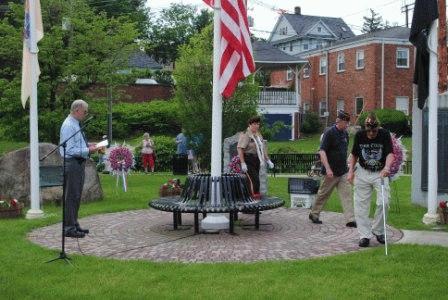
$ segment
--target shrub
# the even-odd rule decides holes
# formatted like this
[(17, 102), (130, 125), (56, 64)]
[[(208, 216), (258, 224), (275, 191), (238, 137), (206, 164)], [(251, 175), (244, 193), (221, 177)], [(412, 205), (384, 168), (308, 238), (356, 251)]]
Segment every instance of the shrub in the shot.
[(290, 126), (284, 124), (284, 122), (280, 121), (276, 121), (271, 125), (267, 124), (263, 119), (263, 125), (261, 128), (261, 133), (264, 139), (269, 140), (273, 140), (278, 133), (284, 128), (289, 128), (290, 130)]
[[(178, 121), (178, 110), (176, 101), (155, 100), (150, 102), (140, 103), (118, 103), (113, 105), (112, 125), (113, 127), (113, 138), (122, 139), (141, 134), (145, 132), (149, 132), (153, 135), (170, 134), (175, 134), (180, 131), (180, 125)], [(89, 110), (95, 117), (86, 129), (88, 137), (97, 139), (108, 132), (107, 126), (108, 122), (107, 105), (106, 101), (100, 100), (89, 101)]]
[(301, 126), (301, 132), (307, 134), (317, 133), (320, 132), (321, 126), (320, 122), (319, 121), (319, 117), (316, 113), (312, 112), (308, 112), (304, 115), (303, 120)]
[[(155, 164), (155, 171), (170, 171), (172, 168), (172, 158), (176, 151), (176, 145), (174, 141), (175, 138), (170, 136), (152, 136), (153, 141), (154, 141), (156, 157)], [(140, 145), (135, 148), (134, 152), (135, 162), (135, 170), (142, 170), (141, 150), (142, 146)]]
[[(408, 119), (406, 115), (402, 112), (394, 109), (378, 109), (373, 111), (380, 122), (382, 127), (398, 135), (398, 136), (407, 134), (410, 132), (408, 123)], [(358, 119), (359, 125), (363, 126), (366, 118), (369, 112), (363, 112)]]

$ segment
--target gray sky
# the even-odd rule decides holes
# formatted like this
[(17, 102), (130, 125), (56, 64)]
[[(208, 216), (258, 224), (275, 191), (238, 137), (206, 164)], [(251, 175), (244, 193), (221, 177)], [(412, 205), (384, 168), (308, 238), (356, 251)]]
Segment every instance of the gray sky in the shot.
[[(414, 0), (341, 0), (339, 1), (330, 0), (248, 0), (248, 14), (254, 18), (254, 27), (250, 29), (254, 35), (267, 38), (272, 30), (279, 16), (278, 9), (285, 10), (293, 14), (295, 6), (300, 6), (303, 15), (315, 15), (333, 17), (341, 17), (351, 28), (355, 34), (359, 34), (363, 23), (363, 16), (369, 15), (369, 8), (373, 9), (383, 17), (383, 21), (387, 20), (392, 25), (405, 25), (405, 14), (401, 12), (401, 7), (407, 4), (412, 4)], [(152, 10), (156, 12), (163, 8), (169, 7), (171, 2), (177, 3), (192, 4), (201, 9), (207, 7), (205, 3), (201, 0), (147, 0), (147, 4)], [(409, 12), (409, 24), (411, 23), (412, 17), (412, 11)]]

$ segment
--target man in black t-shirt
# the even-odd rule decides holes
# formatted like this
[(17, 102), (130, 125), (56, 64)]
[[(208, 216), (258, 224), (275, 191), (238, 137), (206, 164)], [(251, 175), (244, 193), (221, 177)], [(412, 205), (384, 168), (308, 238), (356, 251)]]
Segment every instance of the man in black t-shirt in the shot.
[(347, 157), (349, 138), (348, 134), (346, 130), (350, 120), (349, 114), (343, 111), (338, 111), (338, 115), (336, 120), (336, 124), (325, 131), (322, 138), (319, 154), (324, 168), (323, 173), (325, 176), (319, 189), (317, 196), (310, 213), (309, 218), (314, 224), (321, 224), (322, 222), (319, 218), (320, 213), (335, 187), (337, 188), (343, 208), (347, 228), (348, 227), (356, 227), (354, 216), (351, 186), (347, 179)]
[[(349, 161), (349, 165), (348, 180), (354, 184), (354, 200), (355, 216), (360, 236), (359, 247), (368, 247), (371, 238), (375, 235), (378, 242), (384, 244), (383, 208), (387, 210), (389, 199), (389, 177), (390, 167), (394, 159), (392, 143), (391, 137), (389, 131), (379, 127), (379, 123), (374, 113), (370, 113), (365, 120), (365, 130), (360, 131), (355, 135), (354, 142)], [(372, 225), (369, 217), (371, 197), (374, 188), (377, 194), (375, 217)], [(383, 207), (381, 197), (381, 179), (384, 178), (384, 193), (385, 207)]]

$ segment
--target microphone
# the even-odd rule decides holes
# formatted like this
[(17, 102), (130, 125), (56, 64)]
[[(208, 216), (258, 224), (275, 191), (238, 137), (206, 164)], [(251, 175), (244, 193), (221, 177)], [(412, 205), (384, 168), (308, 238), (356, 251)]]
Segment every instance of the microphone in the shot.
[(86, 124), (90, 122), (94, 117), (92, 114), (91, 116), (90, 116), (82, 122), (84, 123), (82, 124)]

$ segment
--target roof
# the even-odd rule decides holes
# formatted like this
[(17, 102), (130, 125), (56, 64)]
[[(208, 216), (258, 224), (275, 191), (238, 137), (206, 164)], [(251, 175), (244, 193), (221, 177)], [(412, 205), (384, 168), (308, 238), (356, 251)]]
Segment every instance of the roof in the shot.
[(140, 68), (145, 69), (143, 68), (150, 69), (161, 69), (164, 67), (158, 63), (151, 57), (141, 50), (130, 55), (128, 66), (134, 68)]
[(396, 27), (392, 27), (360, 35), (354, 37), (339, 41), (334, 42), (332, 46), (337, 46), (341, 45), (369, 39), (374, 38), (378, 38), (382, 39), (386, 38), (391, 39), (400, 39), (408, 41), (410, 33), (410, 28), (397, 26)]
[(343, 39), (348, 38), (355, 36), (349, 27), (342, 18), (326, 17), (320, 16), (316, 16), (297, 14), (287, 14), (283, 14), (283, 15), (293, 28), (296, 32), (298, 37), (306, 36), (307, 32), (311, 30), (314, 25), (320, 21), (327, 26), (330, 31), (335, 34), (335, 38), (339, 39)]
[(300, 53), (301, 56), (304, 57), (314, 53), (332, 49), (337, 48), (351, 44), (355, 44), (364, 42), (368, 40), (373, 40), (377, 39), (379, 41), (384, 39), (400, 41), (401, 42), (409, 42), (410, 29), (406, 27), (395, 26), (397, 27), (392, 27), (356, 36), (342, 40), (334, 41), (331, 46), (319, 49), (315, 49), (305, 52)]
[(253, 41), (252, 45), (255, 64), (265, 67), (275, 67), (291, 65), (295, 65), (308, 62), (301, 57), (293, 56), (287, 54), (275, 47), (270, 43), (263, 41)]

